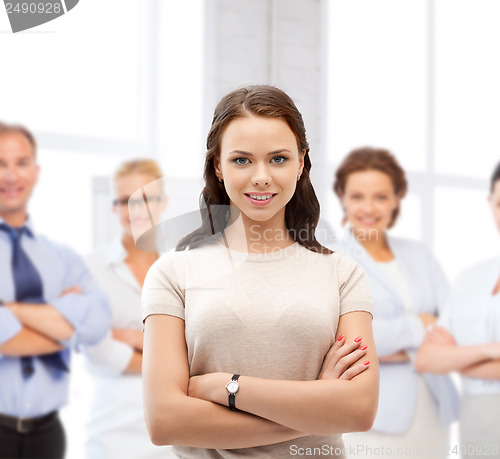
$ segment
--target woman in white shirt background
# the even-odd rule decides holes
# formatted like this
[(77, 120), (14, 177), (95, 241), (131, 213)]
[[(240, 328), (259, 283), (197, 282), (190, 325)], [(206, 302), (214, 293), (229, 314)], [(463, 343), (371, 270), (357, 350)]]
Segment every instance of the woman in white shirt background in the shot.
[[(394, 455), (400, 447), (404, 451), (418, 451), (418, 457), (444, 457), (448, 436), (448, 425), (457, 415), (458, 397), (451, 379), (433, 375), (421, 376), (417, 374), (413, 362), (415, 355), (423, 340), (425, 328), (436, 321), (449, 289), (444, 273), (428, 248), (420, 242), (390, 236), (387, 231), (393, 227), (400, 212), (400, 204), (407, 191), (407, 183), (404, 171), (391, 153), (385, 150), (365, 147), (353, 151), (345, 158), (336, 171), (334, 188), (344, 211), (344, 223), (348, 221), (349, 229), (336, 248), (352, 257), (363, 266), (368, 277), (374, 302), (374, 335), (380, 362), (380, 394), (379, 407), (373, 428), (370, 432), (345, 435), (346, 446), (352, 445), (360, 451), (371, 451), (367, 448), (391, 448)], [(361, 457), (373, 457), (369, 453)]]
[[(424, 342), (417, 356), (416, 364), (419, 371), (437, 373), (459, 372), (461, 377), (462, 391), (459, 425), (459, 451), (463, 457), (500, 457), (500, 425), (498, 421), (498, 414), (500, 406), (500, 256), (496, 257), (469, 268), (459, 275), (454, 285), (443, 315), (437, 324), (427, 332)], [(488, 200), (497, 227), (500, 232), (500, 162), (492, 175)]]
[(87, 258), (87, 262), (93, 276), (107, 295), (113, 312), (112, 327), (107, 337), (95, 346), (85, 350), (89, 368), (94, 380), (94, 394), (87, 431), (85, 454), (87, 459), (121, 459), (125, 458), (146, 459), (173, 457), (169, 447), (156, 447), (152, 445), (147, 434), (143, 416), (141, 378), (143, 334), (141, 316), (141, 290), (147, 271), (158, 258), (158, 252), (140, 251), (134, 241), (157, 221), (168, 203), (162, 185), (162, 173), (157, 163), (149, 159), (138, 159), (123, 163), (115, 172), (113, 183), (115, 196), (112, 210), (116, 214), (122, 229), (121, 235), (107, 245), (97, 250)]

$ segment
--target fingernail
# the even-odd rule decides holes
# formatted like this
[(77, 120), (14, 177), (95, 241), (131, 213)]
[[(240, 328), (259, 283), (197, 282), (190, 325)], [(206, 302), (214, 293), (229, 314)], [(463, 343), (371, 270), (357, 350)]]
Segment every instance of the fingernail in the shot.
[(362, 339), (362, 337), (360, 336), (358, 337), (354, 340), (354, 341), (359, 343)]
[(341, 336), (340, 334), (340, 338), (339, 336), (338, 341), (341, 341), (344, 337), (343, 333)]
[(360, 350), (364, 351), (364, 350), (368, 349), (367, 348), (366, 344), (365, 346), (361, 347)]
[(370, 361), (366, 361), (362, 364), (366, 366), (367, 365), (371, 362)]

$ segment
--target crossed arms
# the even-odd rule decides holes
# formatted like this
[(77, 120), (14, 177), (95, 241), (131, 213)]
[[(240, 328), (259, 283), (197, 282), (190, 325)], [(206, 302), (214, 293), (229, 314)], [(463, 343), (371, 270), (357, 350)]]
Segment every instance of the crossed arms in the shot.
[(457, 346), (453, 336), (443, 327), (435, 325), (427, 332), (424, 342), (419, 351), (416, 358), (416, 365), (417, 371), (443, 374), (455, 371), (472, 378), (489, 379), (500, 379), (500, 342), (495, 342), (484, 344), (464, 346)]
[[(183, 322), (180, 318), (164, 315), (148, 316), (145, 326), (143, 372), (145, 420), (152, 442), (157, 445), (176, 444), (207, 448), (243, 448), (271, 444), (309, 435), (328, 435), (351, 431), (369, 430), (373, 424), (378, 403), (378, 360), (373, 339), (371, 314), (364, 312), (351, 312), (340, 317), (337, 334), (346, 336), (334, 344), (326, 356), (318, 379), (313, 381), (293, 381), (269, 380), (241, 375), (237, 402), (240, 411), (233, 412), (228, 409), (225, 385), (232, 376), (228, 373), (213, 373), (190, 378)], [(353, 340), (360, 335), (364, 338), (359, 344)], [(372, 363), (364, 365), (367, 360)]]

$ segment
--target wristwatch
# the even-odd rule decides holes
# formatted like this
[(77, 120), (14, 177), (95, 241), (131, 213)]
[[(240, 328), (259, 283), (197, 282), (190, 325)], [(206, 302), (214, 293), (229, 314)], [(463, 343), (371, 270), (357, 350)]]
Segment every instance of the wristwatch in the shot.
[(235, 395), (239, 389), (238, 377), (239, 379), (240, 375), (236, 374), (234, 374), (229, 382), (227, 383), (226, 388), (228, 392), (228, 401), (229, 407), (232, 411), (236, 411), (235, 400)]

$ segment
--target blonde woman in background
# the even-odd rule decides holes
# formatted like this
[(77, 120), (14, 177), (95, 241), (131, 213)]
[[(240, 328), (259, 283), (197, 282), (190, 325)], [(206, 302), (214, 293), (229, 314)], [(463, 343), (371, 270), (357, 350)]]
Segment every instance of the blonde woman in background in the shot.
[(93, 253), (87, 260), (90, 270), (102, 289), (106, 293), (113, 312), (111, 330), (107, 337), (95, 346), (87, 349), (88, 365), (95, 382), (95, 393), (87, 430), (86, 459), (121, 459), (125, 458), (148, 459), (173, 457), (169, 447), (156, 447), (152, 445), (147, 434), (143, 417), (141, 383), (141, 377), (143, 336), (141, 318), (141, 292), (145, 276), (151, 266), (158, 258), (158, 253), (140, 251), (133, 240), (152, 227), (152, 222), (157, 222), (167, 203), (162, 186), (162, 173), (157, 163), (149, 159), (139, 159), (123, 163), (114, 174), (114, 192), (113, 211), (119, 220), (122, 230), (121, 235), (112, 242)]

